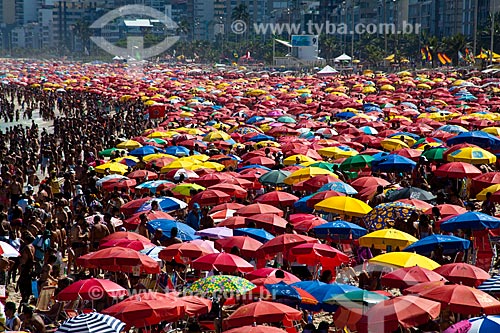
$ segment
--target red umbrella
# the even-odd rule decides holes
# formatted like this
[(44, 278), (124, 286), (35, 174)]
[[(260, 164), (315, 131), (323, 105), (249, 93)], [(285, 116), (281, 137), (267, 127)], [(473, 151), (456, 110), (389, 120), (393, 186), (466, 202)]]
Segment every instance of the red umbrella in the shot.
[(401, 268), (390, 273), (386, 274), (381, 278), (381, 282), (383, 286), (391, 288), (395, 288), (404, 289), (409, 287), (423, 282), (440, 281), (446, 281), (443, 276), (433, 271), (417, 266), (413, 267)]
[(118, 247), (133, 249), (133, 250), (140, 251), (148, 247), (154, 247), (154, 245), (150, 241), (146, 242), (141, 241), (137, 240), (119, 239), (115, 239), (113, 240), (109, 240), (105, 242), (100, 244), (99, 248), (103, 248)]
[(115, 232), (101, 239), (100, 243), (102, 244), (103, 243), (107, 241), (117, 239), (138, 240), (142, 242), (150, 242), (150, 240), (146, 237), (136, 233), (132, 232)]
[(137, 170), (128, 174), (127, 177), (134, 179), (149, 180), (153, 180), (158, 178), (158, 174), (154, 172), (147, 170)]
[(344, 307), (340, 306), (335, 312), (332, 319), (336, 327), (347, 327), (352, 331), (356, 331), (356, 324), (359, 322), (363, 315), (363, 308), (352, 307), (348, 309)]
[(441, 281), (422, 282), (410, 287), (403, 290), (403, 294), (420, 294), (428, 291), (435, 288), (445, 285), (445, 280), (439, 280)]
[(235, 236), (227, 238), (216, 240), (215, 243), (215, 247), (220, 250), (222, 249), (226, 252), (230, 252), (234, 247), (238, 248), (242, 256), (251, 258), (255, 257), (257, 251), (262, 245), (262, 243), (250, 237), (244, 236)]
[(232, 184), (237, 185), (243, 188), (244, 189), (251, 189), (254, 187), (254, 183), (248, 180), (241, 178), (233, 177), (223, 181), (221, 184)]
[(197, 244), (187, 242), (184, 243), (174, 244), (167, 247), (159, 252), (158, 257), (163, 260), (169, 261), (173, 258), (187, 258), (191, 259), (198, 258), (205, 255), (210, 254), (214, 252), (202, 247)]
[(216, 225), (219, 227), (226, 227), (232, 229), (243, 228), (247, 227), (246, 218), (242, 216), (234, 216), (226, 219), (218, 224)]
[(408, 148), (404, 148), (394, 151), (392, 151), (391, 154), (396, 154), (410, 159), (414, 161), (418, 161), (423, 151), (421, 150), (414, 149)]
[(351, 186), (355, 188), (355, 189), (359, 191), (364, 188), (372, 186), (376, 186), (380, 185), (382, 186), (386, 186), (390, 185), (390, 183), (384, 179), (376, 177), (360, 177), (351, 182)]
[(120, 190), (123, 189), (128, 189), (133, 188), (137, 185), (137, 181), (134, 179), (113, 179), (109, 181), (108, 181), (103, 184), (103, 189), (107, 191), (112, 191), (116, 189)]
[(432, 205), (427, 203), (424, 201), (417, 199), (400, 199), (396, 201), (400, 202), (405, 203), (413, 206), (421, 210), (425, 210), (432, 209), (433, 206)]
[(105, 296), (117, 298), (129, 295), (128, 291), (121, 286), (109, 280), (90, 278), (92, 279), (81, 280), (73, 283), (59, 292), (56, 297), (57, 300), (62, 301), (74, 301), (80, 298), (84, 300), (97, 300), (101, 299)]
[(237, 185), (225, 183), (221, 183), (209, 187), (208, 190), (217, 190), (225, 193), (233, 197), (240, 198), (246, 198), (248, 192), (244, 189), (241, 187)]
[(285, 279), (286, 281), (290, 281), (290, 283), (300, 282), (301, 280), (297, 277), (291, 273), (274, 268), (266, 267), (267, 268), (262, 268), (258, 269), (246, 274), (245, 277), (250, 281), (261, 278), (274, 277), (276, 276), (276, 272), (279, 271), (283, 273), (284, 273)]
[(129, 218), (123, 221), (124, 225), (127, 230), (135, 230), (140, 223), (140, 216), (144, 213), (149, 221), (157, 219), (161, 219), (176, 220), (171, 215), (165, 212), (159, 211), (155, 211), (151, 210), (149, 211), (145, 211), (136, 213)]
[(212, 208), (209, 212), (209, 214), (216, 213), (214, 212), (225, 210), (237, 210), (246, 206), (238, 203), (230, 202), (228, 203), (226, 203), (218, 205)]
[(471, 189), (473, 193), (471, 194), (475, 195), (481, 191), (483, 189), (491, 185), (498, 184), (500, 183), (500, 172), (487, 172), (489, 173), (485, 173), (473, 178), (471, 182)]
[(266, 167), (271, 168), (275, 165), (275, 160), (264, 156), (256, 156), (244, 161), (244, 165), (261, 165)]
[(204, 187), (207, 187), (222, 183), (225, 180), (229, 179), (233, 177), (229, 173), (223, 172), (224, 173), (219, 172), (217, 173), (211, 173), (204, 175), (199, 178), (193, 179), (191, 182), (195, 183)]
[(111, 247), (93, 252), (84, 257), (84, 259), (79, 262), (85, 267), (86, 266), (90, 268), (96, 267), (111, 271), (119, 271), (131, 273), (134, 269), (134, 267), (140, 267), (141, 272), (149, 274), (156, 274), (160, 272), (160, 268), (157, 262), (146, 255), (131, 249), (118, 247)]
[(288, 222), (283, 218), (277, 215), (265, 213), (266, 214), (258, 214), (247, 217), (246, 218), (247, 225), (250, 222), (254, 222), (257, 228), (261, 228), (271, 233), (280, 232), (284, 231)]
[(265, 301), (260, 301), (254, 303), (242, 306), (238, 309), (226, 319), (224, 320), (223, 325), (226, 328), (236, 327), (240, 326), (265, 323), (282, 322), (290, 322), (294, 320), (302, 320), (302, 312), (283, 304)]
[(315, 215), (311, 214), (299, 213), (295, 213), (297, 214), (292, 214), (290, 215), (288, 220), (292, 223), (296, 223), (307, 219), (315, 219), (320, 218)]
[(193, 196), (189, 204), (192, 208), (193, 203), (197, 203), (201, 206), (214, 206), (222, 203), (231, 201), (231, 196), (221, 191), (215, 190), (205, 190)]
[(254, 266), (238, 256), (227, 253), (218, 253), (206, 255), (197, 259), (192, 262), (192, 267), (195, 269), (204, 270), (208, 271), (214, 269), (221, 272), (226, 272), (230, 273), (235, 272), (250, 272), (254, 270)]
[(245, 326), (232, 329), (223, 332), (226, 333), (286, 333), (286, 331), (282, 330), (282, 329), (270, 326), (257, 325), (255, 326)]
[(269, 241), (263, 245), (260, 249), (260, 253), (267, 255), (273, 255), (281, 252), (285, 254), (292, 248), (298, 245), (306, 243), (318, 243), (318, 239), (306, 236), (294, 234), (282, 234)]
[(462, 285), (445, 285), (420, 293), (422, 297), (440, 302), (445, 306), (449, 306), (451, 312), (454, 312), (467, 315), (492, 314), (498, 314), (500, 311), (500, 303), (498, 300), (484, 292), (468, 286)]
[(383, 301), (375, 305), (366, 312), (356, 325), (359, 333), (378, 332), (391, 332), (396, 330), (401, 326), (405, 328), (410, 328), (427, 323), (430, 319), (434, 319), (439, 316), (441, 308), (441, 304), (414, 296), (401, 296), (395, 298)]
[(461, 162), (451, 162), (443, 165), (436, 169), (434, 172), (435, 175), (440, 177), (455, 178), (472, 178), (483, 173), (477, 168), (472, 164)]
[(303, 182), (303, 188), (308, 191), (314, 192), (318, 190), (324, 185), (328, 183), (334, 182), (338, 182), (342, 181), (338, 178), (334, 176), (330, 175), (318, 175)]
[(209, 313), (212, 307), (212, 302), (209, 300), (201, 297), (193, 296), (184, 296), (177, 299), (184, 303), (186, 313), (190, 316), (197, 316)]
[(327, 222), (327, 221), (321, 218), (314, 218), (316, 219), (311, 219), (303, 220), (298, 222), (294, 222), (293, 225), (295, 230), (305, 233), (309, 232), (311, 229), (315, 227), (323, 224)]
[(130, 216), (134, 214), (143, 204), (152, 199), (151, 197), (144, 197), (146, 198), (142, 198), (134, 200), (133, 200), (125, 204), (120, 207), (120, 211), (127, 216)]
[(249, 216), (259, 214), (275, 214), (279, 216), (283, 216), (284, 215), (283, 211), (271, 205), (259, 203), (254, 203), (256, 204), (251, 204), (239, 209), (238, 210), (235, 214), (236, 215), (245, 216)]
[(262, 195), (256, 198), (254, 202), (264, 203), (278, 207), (286, 207), (293, 206), (294, 203), (300, 199), (298, 197), (289, 193), (280, 191), (273, 191)]
[(137, 299), (138, 294), (131, 297), (102, 311), (102, 313), (110, 315), (126, 323), (128, 327), (133, 326), (139, 328), (158, 324), (163, 321), (176, 322), (185, 315), (185, 306), (183, 302), (177, 300), (169, 299), (167, 303), (164, 299), (155, 299), (156, 296), (147, 297), (143, 296), (139, 299)]
[(433, 270), (446, 278), (453, 283), (462, 284), (473, 287), (477, 287), (484, 281), (491, 277), (487, 272), (480, 268), (466, 263), (452, 263), (443, 265)]
[(329, 260), (329, 264), (336, 264), (338, 267), (341, 263), (345, 263), (349, 262), (349, 257), (342, 252), (326, 244), (312, 243), (306, 243), (304, 244), (298, 245), (290, 249), (290, 254), (295, 258), (298, 263), (304, 264), (312, 266), (316, 265), (324, 258), (335, 259), (333, 262)]
[[(453, 216), (467, 212), (467, 211), (468, 210), (463, 207), (455, 205), (449, 204), (441, 204), (443, 205), (438, 205), (434, 207), (438, 208), (441, 215), (444, 218), (451, 216)], [(426, 210), (425, 209), (424, 213), (430, 215), (432, 214), (432, 208), (430, 208)]]

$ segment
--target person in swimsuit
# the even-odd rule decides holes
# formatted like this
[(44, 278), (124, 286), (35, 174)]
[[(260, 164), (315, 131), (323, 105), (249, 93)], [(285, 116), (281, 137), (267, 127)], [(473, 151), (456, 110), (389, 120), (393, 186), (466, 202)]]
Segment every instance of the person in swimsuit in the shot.
[(90, 241), (91, 247), (93, 251), (98, 250), (99, 246), (101, 239), (102, 239), (110, 234), (110, 232), (107, 226), (102, 223), (101, 222), (101, 216), (97, 214), (94, 218), (94, 224), (91, 230)]

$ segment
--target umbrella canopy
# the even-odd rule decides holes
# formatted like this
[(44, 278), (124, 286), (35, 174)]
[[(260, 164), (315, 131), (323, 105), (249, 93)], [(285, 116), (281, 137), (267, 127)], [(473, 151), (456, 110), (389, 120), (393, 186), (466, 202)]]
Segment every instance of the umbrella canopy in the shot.
[(471, 164), (462, 162), (451, 162), (441, 166), (434, 171), (435, 175), (440, 177), (455, 178), (472, 178), (481, 174), (482, 172), (477, 168)]
[(495, 332), (500, 330), (500, 315), (492, 315), (488, 316), (484, 316), (468, 319), (471, 325), (468, 331), (465, 332), (472, 333), (482, 333)]
[(452, 263), (444, 265), (435, 269), (435, 272), (439, 273), (450, 281), (454, 283), (461, 284), (473, 287), (477, 287), (484, 281), (492, 277), (489, 274), (480, 268), (466, 263)]
[(283, 304), (265, 301), (261, 301), (245, 305), (240, 307), (223, 322), (223, 326), (227, 328), (249, 325), (256, 323), (258, 324), (288, 321), (299, 320), (302, 318), (302, 312)]
[(432, 200), (436, 198), (436, 196), (430, 192), (416, 187), (408, 187), (405, 188), (394, 190), (387, 193), (386, 198), (387, 200), (392, 201), (403, 199), (416, 199), (424, 201), (428, 201)]
[(484, 292), (468, 286), (462, 285), (444, 285), (424, 292), (420, 293), (422, 297), (440, 302), (445, 306), (449, 307), (450, 311), (466, 315), (483, 314), (495, 314), (500, 312), (500, 302)]
[(447, 255), (456, 254), (457, 251), (463, 251), (469, 249), (471, 242), (468, 240), (459, 237), (446, 235), (434, 234), (421, 239), (403, 249), (404, 252), (414, 252), (426, 256), (430, 256), (431, 252), (435, 250), (437, 246), (442, 246), (443, 250), (443, 254)]
[(361, 318), (364, 312), (363, 308), (358, 308), (354, 307), (346, 308), (342, 306), (338, 306), (340, 307), (335, 312), (332, 319), (336, 327), (346, 327), (352, 331), (356, 331), (356, 325)]
[(234, 247), (238, 248), (242, 256), (245, 257), (252, 258), (256, 256), (257, 250), (264, 244), (250, 237), (246, 236), (234, 236), (224, 239), (216, 240), (215, 244), (218, 249), (222, 249), (226, 252), (230, 252)]
[(231, 201), (231, 196), (223, 191), (207, 189), (195, 195), (191, 199), (190, 203), (191, 207), (194, 203), (198, 203), (201, 206), (213, 206), (227, 202)]
[(319, 211), (329, 212), (334, 213), (345, 215), (362, 217), (370, 212), (373, 209), (365, 203), (357, 199), (349, 197), (343, 196), (335, 196), (326, 199), (316, 204), (314, 208)]
[(414, 206), (400, 202), (389, 202), (380, 204), (375, 207), (365, 216), (364, 221), (368, 229), (375, 230), (379, 230), (385, 228), (389, 226), (394, 226), (395, 220), (399, 218), (404, 219), (408, 217), (413, 212), (417, 210)]
[(401, 252), (389, 252), (391, 253), (382, 254), (375, 257), (369, 260), (369, 262), (376, 264), (384, 265), (401, 268), (402, 267), (409, 267), (418, 266), (432, 270), (440, 266), (439, 264), (428, 258), (415, 253)]
[(382, 276), (381, 281), (382, 285), (386, 287), (393, 288), (405, 289), (412, 286), (423, 282), (440, 281), (446, 281), (444, 277), (434, 271), (430, 270), (417, 266), (413, 267), (407, 267), (398, 269), (390, 273), (388, 273)]
[(283, 211), (271, 205), (264, 204), (260, 203), (254, 203), (256, 204), (251, 204), (237, 210), (238, 211), (234, 214), (236, 215), (245, 216), (249, 216), (259, 214), (264, 214), (266, 213), (271, 214), (275, 214), (279, 216), (283, 216), (284, 215)]
[(283, 234), (278, 236), (267, 242), (260, 247), (259, 252), (266, 255), (271, 255), (279, 253), (286, 253), (292, 248), (298, 245), (306, 243), (318, 243), (318, 239), (310, 237), (296, 234)]
[(233, 235), (236, 236), (248, 236), (257, 240), (263, 243), (264, 243), (273, 239), (274, 237), (272, 234), (262, 229), (250, 228), (239, 228), (233, 230)]
[(188, 292), (196, 294), (211, 295), (228, 294), (230, 293), (242, 295), (256, 287), (256, 285), (250, 282), (246, 279), (240, 277), (228, 275), (218, 275), (214, 276), (209, 276), (205, 278), (201, 278), (195, 281), (189, 288)]
[(128, 291), (119, 285), (109, 280), (90, 278), (92, 279), (82, 280), (73, 283), (59, 292), (55, 298), (61, 301), (73, 301), (80, 298), (84, 300), (95, 300), (103, 298), (105, 296), (116, 298), (129, 295)]
[(191, 265), (194, 269), (205, 270), (205, 271), (214, 270), (231, 273), (232, 272), (250, 272), (254, 270), (254, 266), (238, 256), (227, 253), (216, 253), (212, 254), (208, 254), (193, 261)]
[(245, 326), (239, 327), (224, 331), (224, 333), (284, 333), (287, 332), (281, 329), (270, 326), (258, 325), (254, 325), (256, 326)]
[(364, 290), (360, 290), (358, 291), (351, 291), (344, 294), (340, 294), (333, 297), (326, 301), (326, 303), (341, 306), (348, 309), (351, 308), (361, 308), (361, 309), (370, 307), (382, 301), (389, 299), (388, 297), (381, 295), (377, 293)]
[(495, 229), (500, 228), (500, 219), (480, 212), (469, 212), (451, 217), (444, 221), (440, 225), (440, 229), (446, 231), (455, 231), (459, 229), (465, 230), (467, 229), (478, 230), (491, 229)]
[(367, 230), (355, 224), (340, 220), (331, 222), (327, 222), (313, 228), (314, 234), (319, 238), (324, 238), (330, 236), (346, 236), (347, 239), (350, 235), (354, 239), (356, 239), (367, 234)]
[(260, 203), (264, 203), (275, 206), (279, 207), (283, 207), (292, 206), (294, 202), (300, 199), (299, 198), (289, 193), (280, 191), (273, 191), (262, 195), (256, 198), (255, 201)]
[(466, 147), (455, 150), (447, 155), (447, 160), (450, 162), (463, 162), (473, 164), (486, 164), (495, 163), (497, 159), (495, 155), (479, 147)]
[(185, 223), (178, 222), (170, 220), (164, 219), (155, 219), (155, 220), (148, 221), (146, 225), (149, 231), (152, 233), (159, 229), (162, 230), (163, 238), (171, 238), (171, 232), (172, 228), (177, 228), (178, 234), (177, 232), (177, 237), (184, 241), (190, 241), (199, 238), (199, 236), (195, 235), (196, 231)]
[(158, 258), (168, 261), (175, 257), (187, 258), (192, 259), (201, 257), (205, 255), (213, 253), (213, 252), (197, 244), (188, 242), (185, 242), (177, 244), (173, 244), (163, 249), (158, 253)]
[(359, 238), (359, 243), (361, 246), (370, 247), (374, 246), (374, 248), (378, 249), (385, 250), (389, 247), (393, 249), (399, 248), (402, 249), (417, 241), (418, 239), (406, 233), (399, 230), (390, 228), (391, 229), (382, 229), (368, 234)]
[(359, 333), (380, 332), (391, 332), (397, 330), (400, 326), (408, 328), (427, 323), (430, 319), (434, 319), (439, 316), (441, 309), (441, 305), (437, 302), (432, 301), (413, 296), (402, 296), (380, 302), (367, 311), (357, 324), (357, 328)]
[(334, 283), (330, 284), (318, 284), (314, 283), (306, 284), (298, 283), (292, 284), (292, 286), (295, 286), (305, 290), (315, 297), (318, 302), (318, 304), (314, 306), (302, 306), (305, 308), (310, 310), (315, 311), (323, 310), (329, 312), (334, 312), (338, 307), (327, 302), (335, 296), (347, 293), (353, 291), (360, 291), (361, 289), (357, 287), (345, 284)]
[(265, 288), (269, 291), (273, 299), (278, 300), (282, 299), (286, 301), (288, 300), (292, 300), (298, 301), (302, 304), (316, 305), (318, 302), (314, 297), (304, 290), (297, 287), (292, 286), (288, 284), (283, 281), (273, 284), (264, 284)]
[(290, 176), (291, 172), (282, 170), (273, 170), (263, 175), (258, 178), (259, 183), (260, 183), (264, 185), (277, 186), (285, 186), (285, 179)]
[(112, 271), (133, 272), (135, 267), (140, 267), (141, 272), (151, 274), (159, 273), (160, 268), (157, 262), (147, 256), (132, 249), (119, 247), (111, 247), (93, 252), (79, 258), (77, 260), (81, 259), (80, 264), (85, 267), (97, 267)]
[(323, 259), (335, 259), (333, 260), (328, 260), (330, 265), (340, 266), (340, 264), (349, 262), (349, 257), (344, 253), (326, 244), (312, 243), (306, 243), (304, 244), (298, 245), (290, 249), (290, 253), (295, 259), (299, 263), (314, 266)]
[(67, 320), (57, 329), (56, 333), (121, 333), (125, 328), (126, 324), (118, 319), (113, 317), (95, 312), (82, 314)]
[(481, 290), (490, 294), (496, 294), (500, 293), (500, 275), (496, 275), (482, 282), (477, 288), (477, 289)]
[(412, 160), (402, 156), (394, 154), (389, 155), (385, 156), (380, 159), (376, 159), (372, 161), (372, 171), (389, 172), (409, 172), (413, 170), (416, 166), (416, 162), (412, 161)]
[(245, 277), (250, 281), (261, 278), (274, 277), (276, 276), (276, 272), (279, 271), (283, 273), (284, 273), (285, 278), (283, 279), (292, 283), (298, 282), (302, 281), (297, 277), (291, 273), (274, 268), (267, 267), (265, 268), (261, 268), (246, 274)]

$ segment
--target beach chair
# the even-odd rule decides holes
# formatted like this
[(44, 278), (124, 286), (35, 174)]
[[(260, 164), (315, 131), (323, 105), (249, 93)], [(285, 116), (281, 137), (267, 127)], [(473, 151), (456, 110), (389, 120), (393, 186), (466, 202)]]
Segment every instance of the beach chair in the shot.
[(54, 296), (56, 287), (52, 286), (45, 286), (47, 287), (43, 287), (39, 294), (39, 296), (37, 300), (36, 309), (36, 310), (45, 311), (49, 310), (50, 305), (54, 303)]

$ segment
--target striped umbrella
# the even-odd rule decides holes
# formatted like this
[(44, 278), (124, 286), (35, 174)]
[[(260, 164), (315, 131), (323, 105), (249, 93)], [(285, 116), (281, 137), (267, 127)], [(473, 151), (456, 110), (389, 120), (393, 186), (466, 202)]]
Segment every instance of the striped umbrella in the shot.
[(93, 313), (84, 314), (71, 318), (64, 322), (58, 329), (55, 333), (116, 333), (120, 333), (125, 327), (125, 323), (113, 317), (95, 312), (91, 312)]
[(500, 275), (496, 275), (486, 280), (480, 285), (476, 288), (490, 294), (499, 294), (500, 292)]

